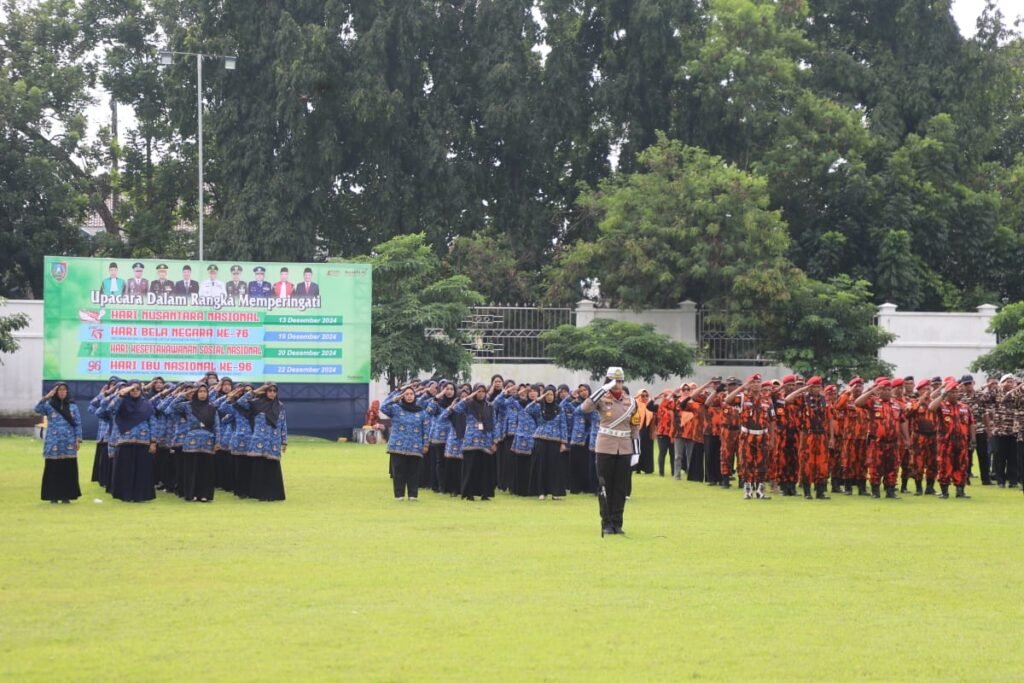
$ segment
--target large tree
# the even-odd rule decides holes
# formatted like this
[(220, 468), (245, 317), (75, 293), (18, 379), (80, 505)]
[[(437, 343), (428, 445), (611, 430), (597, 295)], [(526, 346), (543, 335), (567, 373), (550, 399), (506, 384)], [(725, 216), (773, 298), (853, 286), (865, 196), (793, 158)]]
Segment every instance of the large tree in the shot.
[(550, 275), (551, 295), (568, 301), (580, 298), (579, 281), (592, 278), (599, 279), (602, 296), (612, 304), (634, 308), (670, 307), (687, 298), (722, 312), (736, 312), (754, 323), (788, 297), (788, 281), (797, 273), (785, 255), (789, 242), (785, 224), (769, 206), (765, 179), (745, 172), (697, 148), (687, 147), (662, 135), (657, 143), (640, 154), (641, 171), (614, 176), (579, 200), (584, 208), (595, 215), (600, 232), (596, 240), (578, 242), (565, 252)]
[(471, 288), (469, 279), (461, 275), (443, 277), (441, 261), (428, 245), (422, 233), (399, 236), (375, 246), (371, 255), (362, 259), (373, 265), (373, 289), (371, 370), (374, 378), (385, 377), (393, 388), (413, 377), (425, 372), (454, 377), (469, 370), (471, 355), (462, 347), (463, 335), (459, 329), (460, 323), (469, 315), (470, 306), (482, 303), (482, 297)]

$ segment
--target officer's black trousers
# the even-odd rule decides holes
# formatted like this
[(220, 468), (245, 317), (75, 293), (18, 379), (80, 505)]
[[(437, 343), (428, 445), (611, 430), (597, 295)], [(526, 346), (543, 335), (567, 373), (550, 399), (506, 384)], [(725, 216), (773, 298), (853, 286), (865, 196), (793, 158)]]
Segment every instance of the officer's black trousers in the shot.
[(609, 455), (597, 453), (598, 495), (602, 524), (602, 528), (611, 527), (620, 530), (623, 524), (623, 514), (631, 472), (630, 463), (631, 455), (627, 453), (622, 455)]

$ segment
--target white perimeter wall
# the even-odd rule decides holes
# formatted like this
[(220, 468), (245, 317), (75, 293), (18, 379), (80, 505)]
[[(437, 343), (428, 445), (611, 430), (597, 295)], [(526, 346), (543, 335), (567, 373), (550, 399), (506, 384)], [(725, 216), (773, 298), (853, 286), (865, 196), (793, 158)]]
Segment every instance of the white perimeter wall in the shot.
[(29, 326), (12, 334), (21, 347), (15, 354), (0, 354), (0, 414), (29, 414), (42, 393), (43, 341), (43, 302), (39, 300), (8, 300), (5, 305), (0, 305), (0, 317), (16, 313), (26, 313), (30, 318)]
[[(996, 335), (987, 331), (988, 327), (997, 310), (995, 306), (986, 304), (978, 307), (976, 312), (899, 312), (896, 305), (886, 303), (879, 306), (878, 325), (884, 329), (897, 335), (897, 339), (879, 351), (880, 358), (896, 366), (895, 376), (913, 375), (917, 379), (934, 376), (959, 376), (970, 372), (969, 366), (977, 357), (996, 347)], [(976, 379), (985, 377), (984, 373), (976, 373)]]

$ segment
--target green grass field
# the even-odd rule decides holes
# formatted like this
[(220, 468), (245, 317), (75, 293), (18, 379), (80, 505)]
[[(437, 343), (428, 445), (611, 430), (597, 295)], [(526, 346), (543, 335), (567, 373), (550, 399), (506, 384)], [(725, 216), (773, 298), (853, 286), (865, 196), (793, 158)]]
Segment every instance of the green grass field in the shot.
[(39, 502), (40, 443), (10, 436), (0, 442), (0, 677), (10, 681), (311, 680), (841, 680), (858, 679), (1019, 680), (1024, 676), (1021, 523), (1024, 501), (1020, 492), (973, 486), (973, 501), (908, 498), (897, 501), (863, 499), (742, 501), (739, 493), (655, 477), (637, 477), (626, 511), (626, 536), (600, 539), (596, 500), (590, 497), (546, 502), (500, 496), (490, 503), (457, 501), (424, 491), (418, 504), (393, 501), (382, 448), (293, 439), (284, 466), (288, 501), (281, 503), (242, 502), (222, 493), (211, 505), (187, 504), (164, 494), (151, 504), (116, 503), (88, 480), (92, 443), (85, 445), (80, 463), (84, 498), (67, 507)]

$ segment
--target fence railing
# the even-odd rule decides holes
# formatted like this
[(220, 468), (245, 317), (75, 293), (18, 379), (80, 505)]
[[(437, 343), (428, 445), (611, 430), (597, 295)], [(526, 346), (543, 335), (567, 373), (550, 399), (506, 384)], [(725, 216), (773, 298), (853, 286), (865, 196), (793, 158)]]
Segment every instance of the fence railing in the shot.
[[(562, 325), (575, 325), (575, 308), (546, 308), (526, 305), (512, 306), (474, 306), (469, 316), (460, 323), (459, 329), (466, 339), (464, 345), (473, 355), (475, 360), (514, 363), (545, 363), (551, 360), (539, 338), (542, 333)], [(428, 334), (438, 334), (441, 330), (427, 330)]]
[(716, 319), (712, 312), (705, 309), (698, 309), (697, 314), (697, 329), (698, 351), (706, 364), (711, 365), (746, 366), (762, 366), (771, 365), (776, 362), (766, 350), (765, 340), (756, 333), (748, 331), (730, 331), (724, 323)]
[[(529, 305), (491, 305), (472, 307), (470, 314), (458, 327), (465, 338), (464, 346), (472, 353), (474, 360), (513, 363), (548, 363), (551, 359), (539, 337), (544, 332), (565, 324), (572, 325), (576, 324), (576, 310), (572, 308), (547, 308)], [(766, 342), (759, 334), (747, 331), (732, 331), (708, 309), (698, 309), (691, 322), (697, 342), (697, 350), (704, 363), (712, 365), (765, 366), (777, 362), (766, 350)], [(428, 336), (444, 334), (440, 329), (427, 330)], [(680, 315), (693, 316), (693, 312), (685, 313), (680, 311)]]

